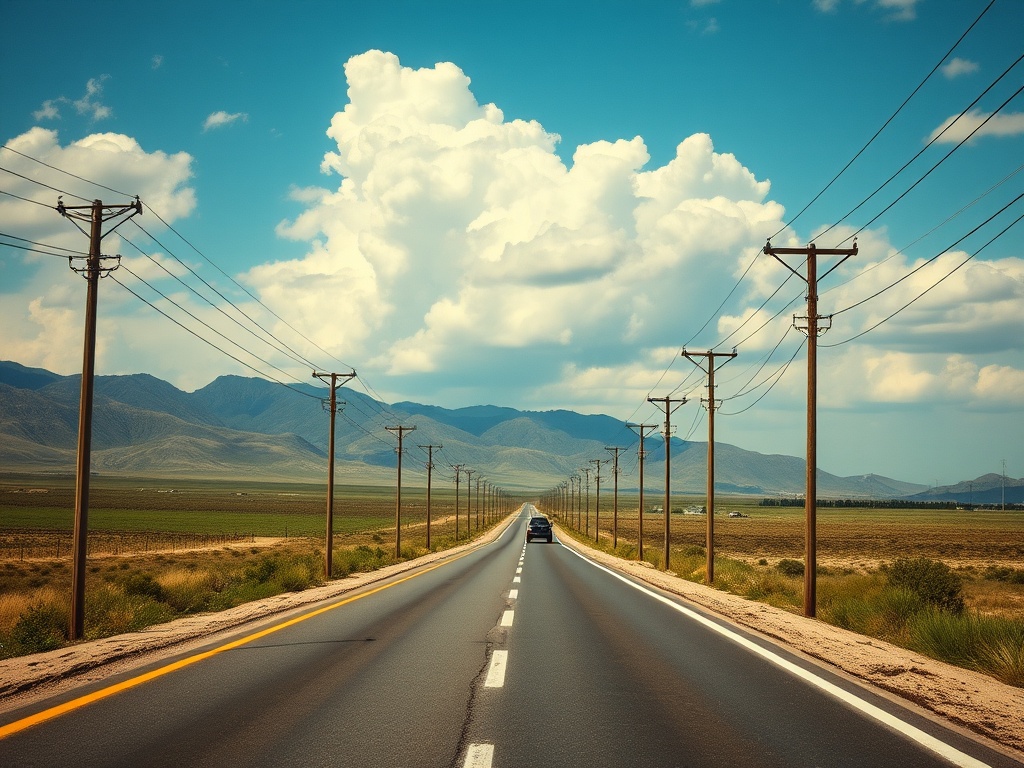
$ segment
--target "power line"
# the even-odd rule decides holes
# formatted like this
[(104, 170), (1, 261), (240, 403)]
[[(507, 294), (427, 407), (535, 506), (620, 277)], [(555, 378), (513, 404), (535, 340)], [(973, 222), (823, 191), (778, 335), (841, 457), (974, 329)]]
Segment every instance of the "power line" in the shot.
[(1024, 164), (1022, 164), (990, 188), (939, 223), (906, 245), (880, 260), (871, 264), (847, 280), (838, 283), (823, 291), (823, 295), (851, 283), (896, 257), (903, 254), (908, 250), (934, 233), (967, 211), (1015, 176), (1024, 170)]
[(72, 197), (87, 203), (91, 202), (86, 198), (50, 185), (25, 175), (4, 167), (0, 166), (0, 170), (29, 182), (58, 193)]
[(939, 60), (924, 78), (896, 110), (843, 168), (828, 182), (824, 188), (791, 219), (768, 239), (772, 239), (794, 223), (845, 173), (891, 123), (911, 100), (931, 78), (944, 62), (985, 15), (996, 1), (991, 0), (985, 8), (943, 56)]
[(261, 338), (253, 331), (245, 326), (211, 301), (168, 270), (156, 260), (147, 254), (143, 254), (169, 275), (202, 299), (241, 328), (259, 340), (269, 344), (286, 356), (308, 367), (318, 368), (313, 362), (304, 357), (263, 327), (178, 257), (149, 232), (136, 223), (136, 226), (159, 246), (172, 258), (203, 284), (237, 312), (262, 331), (267, 336), (281, 344), (285, 349), (276, 346), (266, 339)]
[[(1004, 77), (1024, 59), (1024, 53), (1012, 64), (952, 121), (933, 137), (908, 161), (870, 194), (842, 217), (818, 235), (819, 239), (836, 227), (869, 201), (915, 161), (943, 135)], [(862, 232), (898, 203), (967, 142), (983, 127), (1024, 90), (1024, 84), (992, 112), (964, 138), (910, 186), (855, 232), (840, 241), (840, 246)]]
[[(130, 288), (111, 274), (111, 279), (131, 294), (175, 324), (201, 341), (242, 365), (256, 373), (262, 378), (268, 378), (304, 396), (319, 400), (323, 399), (296, 388), (267, 374), (228, 352), (183, 324)], [(138, 279), (140, 279), (126, 267), (122, 264), (123, 268)], [(152, 286), (143, 281), (150, 289)], [(161, 296), (166, 297), (161, 292)]]
[(905, 309), (928, 293), (965, 265), (1024, 218), (1023, 213), (1001, 231), (934, 283), (915, 297), (891, 314), (874, 325), (858, 334), (843, 341), (833, 344), (821, 345), (825, 347), (836, 347), (850, 342), (865, 335), (890, 320)]
[[(793, 355), (786, 364), (779, 369), (774, 376), (775, 380), (761, 396), (748, 406), (736, 412), (722, 412), (722, 415), (727, 415), (732, 416), (741, 414), (749, 410), (759, 403), (774, 387), (782, 377), (796, 358), (800, 351), (807, 342), (805, 337), (798, 346)], [(764, 382), (771, 381), (771, 377)], [(733, 398), (723, 398), (727, 400)]]
[[(27, 159), (76, 179), (125, 197), (132, 198), (137, 196), (110, 187), (101, 183), (78, 175), (15, 149), (6, 144), (1, 147), (26, 159)], [(86, 198), (79, 198), (84, 200)]]
[[(944, 254), (951, 250), (992, 221), (998, 216), (1024, 197), (1024, 193), (1021, 193), (985, 220), (935, 255), (922, 263), (894, 282), (884, 288), (854, 304), (832, 313), (832, 317), (851, 310), (879, 296), (912, 276), (934, 262)], [(836, 345), (823, 345), (827, 347)]]

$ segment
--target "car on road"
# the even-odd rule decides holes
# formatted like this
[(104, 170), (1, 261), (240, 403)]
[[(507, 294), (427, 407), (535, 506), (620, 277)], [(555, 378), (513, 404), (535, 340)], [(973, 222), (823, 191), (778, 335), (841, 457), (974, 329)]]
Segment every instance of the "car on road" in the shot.
[(545, 539), (548, 543), (552, 542), (553, 536), (552, 527), (550, 522), (545, 516), (532, 516), (528, 524), (526, 538), (528, 543), (537, 538)]

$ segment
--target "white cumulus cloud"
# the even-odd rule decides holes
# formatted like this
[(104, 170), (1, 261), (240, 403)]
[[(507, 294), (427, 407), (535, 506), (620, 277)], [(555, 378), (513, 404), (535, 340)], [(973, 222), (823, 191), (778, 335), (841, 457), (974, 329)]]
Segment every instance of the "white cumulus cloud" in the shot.
[(940, 143), (957, 143), (971, 136), (972, 141), (985, 136), (1009, 137), (1024, 134), (1024, 113), (1002, 113), (994, 115), (977, 110), (972, 110), (961, 116), (952, 116), (948, 118), (930, 134), (928, 141), (936, 140)]
[[(700, 133), (681, 142), (673, 159), (664, 166), (648, 168), (650, 158), (642, 137), (577, 146), (568, 165), (555, 152), (560, 139), (535, 121), (507, 120), (497, 105), (477, 103), (465, 73), (450, 62), (423, 69), (405, 68), (394, 54), (372, 51), (351, 58), (345, 66), (349, 103), (333, 117), (327, 134), (338, 146), (324, 157), (322, 171), (340, 178), (333, 189), (295, 191), (292, 198), (306, 205), (304, 212), (278, 226), (280, 236), (311, 243), (306, 257), (254, 268), (246, 278), (278, 306), (301, 305), (304, 328), (347, 359), (365, 359), (393, 374), (439, 373), (470, 361), (483, 350), (508, 350), (508, 369), (494, 374), (510, 381), (517, 349), (544, 348), (574, 357), (582, 363), (633, 360), (637, 346), (670, 344), (684, 318), (706, 311), (701, 294), (710, 285), (728, 283), (743, 255), (742, 246), (760, 238), (765, 227), (778, 226), (782, 208), (764, 199), (770, 189), (730, 154), (716, 152), (710, 137)], [(702, 287), (685, 276), (688, 269), (699, 275)], [(537, 373), (549, 380), (557, 369)]]
[(248, 118), (248, 113), (229, 113), (225, 111), (215, 111), (206, 118), (203, 125), (204, 132), (230, 125), (237, 122), (247, 122)]
[(957, 77), (973, 73), (979, 70), (979, 65), (975, 62), (958, 57), (955, 57), (941, 67), (941, 71), (947, 79), (953, 79)]

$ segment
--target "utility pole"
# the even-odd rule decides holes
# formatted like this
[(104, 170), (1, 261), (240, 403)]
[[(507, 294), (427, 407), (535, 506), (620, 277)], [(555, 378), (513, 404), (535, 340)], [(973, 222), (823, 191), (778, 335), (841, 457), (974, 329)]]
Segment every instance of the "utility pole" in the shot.
[(335, 427), (336, 415), (339, 404), (336, 397), (337, 388), (343, 385), (356, 376), (354, 369), (350, 374), (326, 373), (321, 373), (314, 370), (312, 376), (328, 384), (330, 391), (329, 398), (326, 402), (322, 401), (330, 416), (328, 455), (327, 501), (326, 518), (325, 572), (327, 581), (332, 578), (333, 553), (333, 520), (334, 498), (335, 462)]
[[(715, 399), (715, 386), (714, 379), (716, 367), (715, 358), (725, 358), (723, 364), (738, 355), (735, 349), (730, 353), (717, 353), (712, 350), (705, 352), (690, 352), (683, 348), (682, 355), (706, 372), (708, 379), (708, 397), (706, 401), (708, 412), (707, 488), (706, 515), (707, 519), (706, 532), (706, 583), (711, 584), (714, 579), (714, 487), (715, 473), (714, 460), (715, 456), (714, 445), (715, 438), (714, 423), (714, 414), (718, 406)], [(706, 369), (697, 358), (707, 358)]]
[(400, 544), (401, 540), (401, 483), (402, 469), (403, 439), (405, 433), (416, 429), (415, 426), (390, 426), (385, 428), (390, 432), (397, 434), (398, 438), (398, 446), (396, 450), (398, 455), (397, 472), (396, 515), (396, 560), (401, 560), (401, 554)]
[(473, 494), (472, 476), (478, 471), (475, 470), (465, 469), (464, 472), (467, 477), (467, 521), (466, 526), (467, 538), (471, 537), (470, 528), (471, 510)]
[(476, 530), (480, 530), (481, 516), (481, 505), (480, 492), (482, 479), (478, 474), (476, 488), (476, 513), (475, 517), (476, 527), (475, 525)]
[(586, 481), (586, 511), (585, 534), (589, 536), (590, 497), (589, 493), (590, 489), (590, 474), (593, 470), (589, 467), (585, 467), (578, 470), (585, 473)]
[(459, 538), (459, 513), (460, 515), (459, 500), (460, 474), (465, 466), (464, 464), (452, 465), (455, 472), (455, 477), (454, 479), (456, 490), (455, 519), (455, 541), (458, 542)]
[[(119, 266), (120, 256), (109, 257), (101, 254), (102, 239), (134, 215), (142, 213), (141, 202), (137, 196), (135, 202), (127, 205), (105, 206), (98, 198), (91, 205), (67, 206), (58, 198), (57, 211), (85, 234), (78, 221), (89, 222), (89, 251), (85, 269), (71, 268), (84, 276), (87, 283), (82, 375), (80, 391), (79, 424), (77, 451), (71, 611), (69, 632), (71, 640), (80, 640), (84, 635), (85, 583), (87, 548), (89, 491), (91, 466), (91, 449), (98, 291), (99, 278), (108, 274)], [(121, 219), (105, 233), (103, 223), (117, 218)], [(111, 259), (117, 262), (111, 267), (103, 267), (102, 260)]]
[(570, 519), (570, 524), (578, 529), (576, 511), (575, 493), (577, 476), (572, 474), (569, 478), (570, 488), (570, 495), (569, 499), (570, 505), (569, 509)]
[[(674, 399), (669, 397), (659, 398), (647, 397), (648, 402), (656, 404), (660, 403), (665, 412), (664, 432), (665, 442), (665, 490), (664, 513), (664, 567), (666, 571), (670, 570), (670, 453), (671, 431), (671, 414), (688, 401), (685, 397)], [(672, 403), (676, 403), (674, 408)]]
[[(797, 320), (805, 320), (808, 343), (807, 366), (807, 383), (805, 531), (804, 616), (816, 617), (816, 437), (817, 371), (817, 337), (831, 326), (831, 316), (824, 317), (817, 315), (818, 293), (817, 256), (822, 255), (842, 257), (822, 278), (835, 269), (847, 259), (859, 253), (855, 240), (852, 249), (817, 249), (813, 243), (804, 248), (775, 248), (768, 241), (762, 251), (767, 255), (771, 255), (796, 276), (805, 281), (807, 288), (807, 314), (805, 318), (794, 317), (793, 326), (801, 330)], [(801, 255), (806, 257), (807, 277), (802, 276), (782, 259), (779, 255)], [(819, 320), (826, 320), (827, 324), (819, 326)]]
[(595, 459), (589, 462), (595, 464), (596, 488), (595, 519), (595, 542), (599, 542), (600, 502), (601, 474), (600, 469), (603, 462), (599, 459)]
[(638, 531), (638, 560), (643, 561), (643, 524), (644, 502), (644, 462), (646, 452), (644, 448), (645, 437), (657, 428), (657, 424), (641, 424), (627, 423), (627, 427), (634, 431), (639, 437), (638, 457), (639, 461), (639, 508)]
[(427, 470), (427, 487), (426, 510), (426, 549), (430, 552), (431, 546), (431, 494), (432, 472), (434, 467), (432, 455), (434, 449), (442, 450), (443, 445), (419, 445), (418, 447), (428, 452), (428, 459), (425, 466)]
[(614, 461), (613, 467), (614, 489), (613, 514), (613, 549), (617, 549), (617, 529), (618, 507), (618, 480), (620, 472), (619, 465), (619, 455), (620, 447), (606, 447), (605, 450), (613, 453)]

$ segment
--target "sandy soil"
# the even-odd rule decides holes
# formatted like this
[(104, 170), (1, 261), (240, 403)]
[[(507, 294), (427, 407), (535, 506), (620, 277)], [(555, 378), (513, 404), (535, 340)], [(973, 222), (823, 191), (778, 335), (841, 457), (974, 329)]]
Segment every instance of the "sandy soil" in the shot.
[[(562, 539), (595, 560), (677, 595), (743, 626), (780, 641), (788, 647), (905, 700), (963, 730), (985, 737), (1024, 765), (1024, 689), (1004, 685), (986, 676), (936, 661), (886, 643), (688, 581), (635, 562), (625, 561), (585, 547), (565, 535)], [(336, 596), (429, 562), (440, 560), (495, 539), (503, 526), (464, 546), (372, 572), (334, 581), (329, 585), (258, 601), (219, 613), (191, 616), (141, 631), (11, 660), (0, 661), (0, 711), (8, 711), (35, 699), (89, 680), (99, 680), (128, 664), (152, 661), (154, 655), (246, 623)]]

